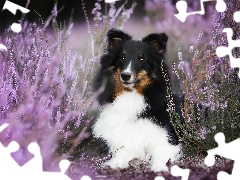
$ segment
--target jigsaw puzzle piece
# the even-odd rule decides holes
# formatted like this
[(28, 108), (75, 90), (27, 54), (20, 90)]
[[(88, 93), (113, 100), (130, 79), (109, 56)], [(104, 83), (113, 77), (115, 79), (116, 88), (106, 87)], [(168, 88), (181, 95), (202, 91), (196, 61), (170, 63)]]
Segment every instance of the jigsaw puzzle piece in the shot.
[[(186, 18), (190, 15), (194, 15), (197, 14), (201, 15), (205, 14), (204, 3), (204, 2), (213, 1), (215, 0), (201, 0), (200, 3), (200, 11), (197, 11), (188, 13), (187, 10), (187, 5), (186, 1), (181, 0), (176, 3), (176, 9), (178, 10), (178, 14), (175, 14), (175, 18), (176, 16), (181, 22), (185, 22)], [(216, 5), (215, 7), (218, 12), (224, 12), (226, 9), (226, 5), (224, 1), (225, 0), (217, 0)]]
[[(225, 172), (221, 171), (219, 172), (217, 176), (218, 180), (239, 180), (240, 178), (240, 158), (239, 153), (234, 160), (234, 165), (232, 170), (232, 174), (231, 175)], [(240, 143), (240, 138), (239, 140), (239, 145)], [(238, 147), (240, 146), (236, 147), (236, 148), (240, 148)]]
[[(18, 10), (23, 13), (25, 14), (30, 12), (30, 10), (21, 6), (18, 5), (10, 1), (6, 0), (4, 5), (2, 9), (3, 10), (8, 10), (10, 12), (14, 15), (16, 15), (16, 14)], [(21, 24), (15, 22), (13, 23), (12, 23), (11, 27), (12, 31), (17, 33), (21, 32), (22, 29)]]
[(22, 166), (32, 159), (34, 156), (33, 154), (29, 153), (28, 149), (26, 148), (22, 148), (22, 147), (17, 150), (19, 151), (13, 152), (11, 153), (11, 157), (17, 162), (19, 166)]
[[(18, 10), (25, 14), (30, 12), (30, 10), (21, 6), (18, 5), (7, 0), (6, 0), (3, 6), (2, 11), (4, 10), (8, 10), (10, 12), (14, 15), (16, 15), (17, 11)], [(22, 31), (22, 29), (21, 24), (15, 22), (11, 24), (11, 30), (14, 32), (18, 33)], [(7, 51), (7, 49), (5, 45), (0, 43), (0, 50), (4, 50)]]
[[(40, 151), (40, 148), (38, 144), (34, 142), (30, 144), (29, 143), (28, 150), (35, 155), (35, 158), (31, 161), (30, 161), (25, 165), (22, 167), (27, 171), (29, 171), (31, 169), (33, 170), (29, 172), (34, 172), (40, 176), (42, 180), (43, 179), (51, 179), (70, 180), (70, 178), (66, 175), (64, 174), (68, 167), (69, 167), (70, 163), (68, 160), (64, 160), (60, 161), (59, 165), (61, 170), (61, 172), (60, 173), (54, 172), (42, 172), (43, 170), (42, 163), (42, 159)], [(35, 168), (36, 167), (38, 168)]]
[(234, 160), (234, 166), (232, 172), (232, 174), (230, 175), (224, 172), (220, 172), (220, 174), (218, 174), (218, 180), (222, 179), (239, 179), (240, 175), (239, 168), (240, 170), (240, 160), (239, 151), (238, 151), (240, 148), (240, 138), (228, 143), (225, 143), (225, 137), (223, 133), (219, 133), (215, 135), (214, 138), (218, 145), (218, 147), (208, 151), (207, 150), (208, 154), (204, 161), (207, 166), (213, 166), (215, 162), (215, 155), (219, 155), (229, 159)]
[(5, 123), (1, 125), (0, 126), (0, 133), (6, 128), (10, 125), (6, 123)]
[(17, 151), (19, 148), (19, 146), (17, 142), (13, 141), (10, 143), (9, 143), (8, 147), (4, 147), (0, 142), (0, 179), (15, 179), (16, 177), (14, 175), (15, 172), (13, 171), (19, 167), (17, 163), (11, 158), (10, 153), (11, 152)]
[(154, 180), (165, 180), (165, 178), (161, 176), (157, 176), (157, 178), (156, 176)]
[(234, 175), (233, 177), (233, 175), (229, 175), (228, 173), (221, 171), (220, 171), (217, 176), (217, 179), (220, 180), (239, 180), (239, 176), (240, 177), (238, 173), (238, 176)]
[(176, 165), (173, 165), (171, 168), (171, 174), (174, 176), (180, 176), (183, 178), (180, 180), (188, 180), (190, 171), (189, 169), (183, 169)]
[(11, 158), (9, 152), (13, 152), (19, 149), (19, 145), (15, 142), (10, 142), (7, 148), (5, 148), (0, 144), (0, 171), (1, 169), (0, 178), (3, 179), (23, 179), (27, 180), (38, 179), (51, 179), (66, 180), (70, 180), (70, 178), (66, 175), (65, 174), (66, 169), (69, 167), (70, 163), (68, 160), (62, 160), (59, 164), (61, 171), (60, 173), (52, 172), (43, 172), (42, 169), (42, 158), (40, 152), (40, 148), (38, 144), (34, 142), (29, 145), (28, 148), (29, 151), (34, 154), (34, 158), (23, 166), (21, 167)]
[(233, 34), (233, 30), (230, 28), (224, 28), (222, 32), (223, 32), (227, 33), (228, 45), (229, 45), (228, 47), (220, 46), (216, 48), (216, 55), (221, 58), (222, 57), (226, 56), (227, 55), (229, 56), (230, 60), (230, 66), (233, 68), (239, 68), (239, 72), (238, 75), (240, 78), (240, 59), (234, 58), (232, 54), (232, 50), (236, 47), (240, 47), (240, 40), (233, 40), (232, 38)]
[(240, 22), (240, 11), (236, 11), (233, 16), (235, 21), (238, 23)]
[(181, 22), (185, 22), (186, 19), (189, 14), (188, 12), (187, 14), (187, 5), (186, 1), (178, 1), (176, 4), (176, 9), (178, 10), (178, 14), (175, 14), (175, 17), (179, 19)]
[[(22, 131), (18, 131), (14, 133), (11, 133), (17, 128), (21, 128), (21, 124), (13, 124), (15, 123), (11, 124), (0, 132), (0, 142), (2, 142), (3, 146), (7, 147), (11, 141), (15, 141), (19, 143), (20, 147), (16, 152), (11, 153), (12, 158), (17, 162), (19, 166), (22, 166), (31, 160), (34, 156), (28, 149), (29, 143), (32, 142), (36, 141), (36, 137), (32, 136), (30, 136), (24, 137)], [(55, 148), (51, 148), (56, 144), (53, 144), (47, 139), (42, 142), (40, 142), (41, 148), (41, 153), (43, 156), (43, 161), (42, 159), (43, 166), (43, 170), (47, 171), (56, 172), (60, 172), (60, 167), (58, 166), (61, 160), (61, 158), (56, 158), (53, 154), (53, 149)], [(50, 134), (52, 135), (47, 137), (50, 138), (48, 139), (55, 138), (56, 134)]]
[[(30, 144), (25, 143), (23, 138), (22, 142), (24, 142), (20, 144), (20, 148), (15, 152), (13, 152), (12, 151), (11, 156), (19, 166), (22, 166), (34, 157), (34, 155), (28, 151), (28, 145)], [(22, 136), (22, 134), (12, 134), (13, 130), (15, 127), (11, 125), (4, 125), (0, 127), (2, 130), (0, 132), (0, 143), (1, 141), (3, 146), (7, 147), (11, 141), (15, 141), (19, 142), (18, 139), (19, 136)], [(3, 126), (4, 129), (2, 129)]]
[(187, 5), (186, 1), (180, 0), (182, 1), (178, 1), (176, 4), (176, 9), (178, 10), (178, 14), (175, 14), (175, 15), (180, 21), (185, 22), (186, 18), (190, 15), (198, 14), (203, 15), (205, 12), (203, 4), (204, 1), (212, 1), (210, 0), (201, 0), (200, 2), (201, 8), (200, 6), (200, 11), (197, 11), (188, 13), (187, 10)]
[(214, 155), (219, 155), (224, 157), (227, 158), (234, 160), (238, 158), (239, 154), (240, 153), (236, 151), (236, 149), (240, 149), (240, 139), (237, 139), (231, 142), (227, 143), (225, 143), (225, 137), (223, 133), (217, 133), (214, 137), (215, 141), (217, 142), (218, 146), (217, 148), (206, 151), (208, 152), (207, 158), (206, 156), (205, 160), (205, 164), (209, 166), (211, 166)]
[(17, 10), (19, 10), (23, 13), (27, 13), (31, 11), (30, 10), (21, 6), (18, 5), (7, 0), (6, 0), (4, 6), (3, 5), (3, 10), (7, 9), (8, 10), (15, 15), (16, 15)]
[(80, 180), (92, 180), (89, 176), (85, 175), (83, 176), (82, 176)]
[(0, 45), (0, 50), (4, 50), (7, 51), (7, 49), (5, 45), (1, 44)]
[(225, 4), (224, 0), (217, 0), (216, 6), (215, 7), (218, 12), (224, 12), (225, 11), (227, 7), (226, 6), (226, 2)]

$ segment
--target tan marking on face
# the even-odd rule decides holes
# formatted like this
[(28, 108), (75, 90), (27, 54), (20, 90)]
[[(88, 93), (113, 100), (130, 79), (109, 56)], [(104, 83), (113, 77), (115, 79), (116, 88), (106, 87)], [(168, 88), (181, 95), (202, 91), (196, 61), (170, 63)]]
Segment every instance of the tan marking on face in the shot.
[(138, 56), (138, 60), (139, 59), (143, 58), (143, 54), (141, 52)]
[(132, 91), (131, 89), (124, 87), (120, 81), (120, 76), (121, 72), (120, 69), (116, 69), (118, 70), (113, 74), (113, 81), (115, 86), (114, 99), (115, 100), (117, 96), (121, 95), (124, 91)]
[(138, 93), (142, 94), (144, 89), (150, 84), (151, 84), (151, 80), (150, 79), (147, 75), (147, 73), (144, 69), (142, 72), (141, 70), (138, 74), (137, 78), (140, 82), (136, 85), (133, 87), (137, 89)]
[(114, 68), (114, 66), (110, 66), (109, 68), (108, 66), (108, 70), (112, 72), (113, 72)]

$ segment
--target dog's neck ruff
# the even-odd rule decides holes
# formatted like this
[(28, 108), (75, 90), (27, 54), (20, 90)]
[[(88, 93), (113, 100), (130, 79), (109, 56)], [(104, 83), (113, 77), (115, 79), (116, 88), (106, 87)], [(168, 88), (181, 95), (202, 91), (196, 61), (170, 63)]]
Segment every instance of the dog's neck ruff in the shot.
[[(140, 113), (145, 109), (147, 105), (146, 104), (143, 96), (140, 94), (134, 89), (131, 91), (125, 91), (120, 95), (117, 96), (113, 103), (107, 104), (106, 105), (102, 107), (102, 111), (99, 116), (94, 126), (93, 130), (94, 134), (96, 137), (100, 137), (106, 140), (113, 139), (111, 140), (116, 141), (118, 138), (115, 136), (120, 136), (119, 128), (122, 128), (126, 126), (139, 120), (138, 115)], [(124, 144), (117, 144), (122, 146)], [(109, 138), (112, 136), (114, 138)], [(110, 143), (110, 144), (114, 143), (115, 144), (114, 142)]]
[[(116, 97), (113, 103), (108, 104), (102, 107), (102, 110), (96, 122), (93, 127), (93, 132), (96, 137), (105, 139), (111, 150), (114, 150), (122, 146), (127, 144), (133, 146), (129, 144), (134, 144), (139, 141), (140, 142), (145, 139), (162, 136), (167, 143), (167, 133), (165, 129), (161, 128), (155, 124), (148, 118), (140, 118), (139, 114), (146, 109), (147, 105), (145, 101), (144, 96), (138, 93), (134, 88), (132, 91), (124, 91), (124, 93)], [(140, 145), (136, 145), (137, 148)]]
[[(103, 109), (101, 114), (102, 116), (105, 115), (104, 113), (106, 112), (106, 116), (110, 116), (112, 112), (114, 115), (121, 117), (118, 121), (117, 123), (123, 123), (136, 120), (137, 118), (136, 114), (137, 115), (143, 111), (146, 107), (147, 105), (145, 102), (143, 95), (139, 94), (136, 90), (137, 89), (132, 89), (129, 91), (123, 91), (123, 93), (117, 96), (113, 103), (103, 106)], [(117, 121), (113, 119), (112, 121)]]

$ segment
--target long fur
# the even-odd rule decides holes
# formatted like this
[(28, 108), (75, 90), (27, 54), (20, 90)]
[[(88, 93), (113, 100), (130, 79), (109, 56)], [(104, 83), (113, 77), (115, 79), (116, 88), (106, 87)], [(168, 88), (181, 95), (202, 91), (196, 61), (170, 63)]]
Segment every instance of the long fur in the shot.
[[(169, 115), (167, 111), (166, 84), (162, 71), (162, 67), (168, 73), (168, 69), (165, 57), (168, 37), (163, 33), (150, 34), (140, 41), (132, 40), (131, 36), (117, 29), (111, 29), (106, 36), (108, 37), (107, 52), (101, 58), (101, 67), (95, 78), (93, 90), (97, 91), (102, 85), (105, 85), (105, 89), (100, 95), (98, 99), (101, 105), (101, 111), (92, 128), (95, 138), (101, 138), (107, 143), (110, 152), (114, 152), (115, 150), (119, 149), (112, 159), (104, 164), (114, 168), (128, 168), (128, 162), (134, 158), (150, 161), (152, 171), (167, 171), (166, 163), (170, 158), (172, 162), (180, 157), (179, 153), (180, 149), (178, 138), (170, 121)], [(163, 60), (163, 67), (160, 66)]]

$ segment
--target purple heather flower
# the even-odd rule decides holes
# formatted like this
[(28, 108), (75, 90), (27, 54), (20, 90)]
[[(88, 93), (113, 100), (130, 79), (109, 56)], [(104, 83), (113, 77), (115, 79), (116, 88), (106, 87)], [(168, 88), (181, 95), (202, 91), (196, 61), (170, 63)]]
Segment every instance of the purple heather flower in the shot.
[(198, 36), (197, 41), (198, 42), (199, 42), (203, 35), (203, 32), (201, 31)]
[(209, 57), (210, 56), (210, 52), (212, 51), (208, 50), (206, 52), (206, 56)]
[(184, 71), (184, 61), (180, 61), (178, 65), (178, 69)]
[(95, 3), (95, 8), (92, 9), (92, 14), (94, 15), (101, 10), (101, 5), (99, 3)]
[(109, 10), (109, 14), (108, 12), (109, 17), (113, 18), (114, 17), (116, 12), (116, 8), (115, 7), (111, 5), (111, 8)]
[(191, 46), (189, 48), (189, 52), (192, 53), (194, 48), (195, 47)]
[(182, 61), (182, 52), (178, 52), (178, 55), (179, 61)]
[(194, 54), (194, 58), (196, 58), (198, 56), (199, 52), (199, 51), (200, 50), (196, 49)]
[(123, 14), (121, 14), (124, 19), (124, 23), (125, 22), (128, 20), (129, 20), (130, 17), (133, 12), (134, 8), (135, 10), (136, 3), (133, 3), (131, 7), (132, 8), (126, 9), (126, 10), (121, 13)]
[(206, 137), (207, 132), (205, 127), (203, 127), (200, 131), (200, 137), (203, 141)]
[(188, 61), (184, 61), (184, 65), (183, 63), (184, 67), (184, 69), (186, 73), (186, 75), (187, 73), (190, 78), (191, 76), (191, 70), (190, 63)]

